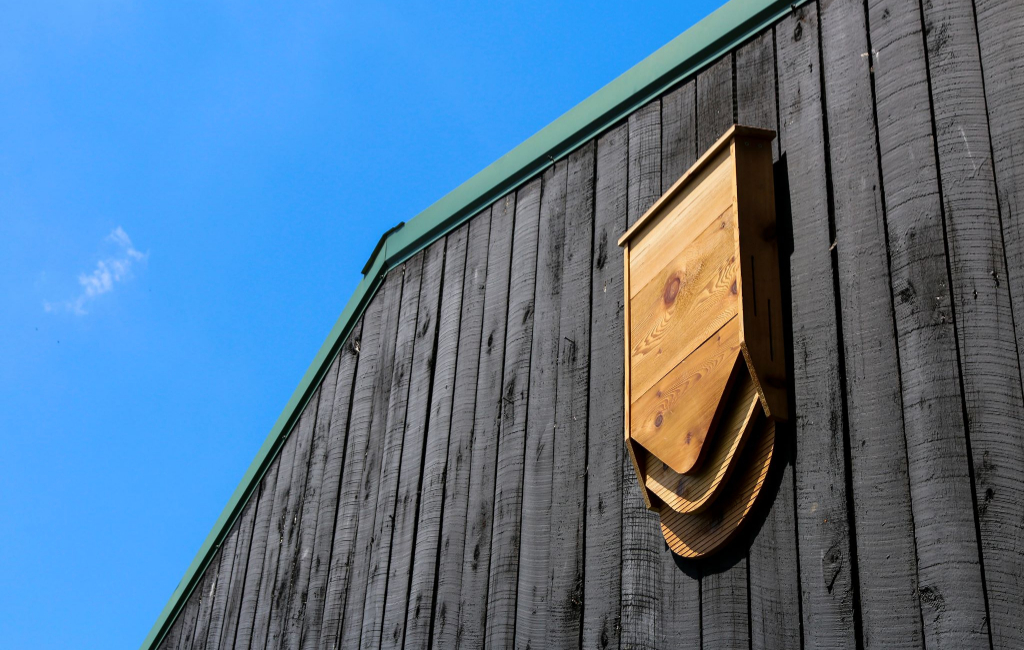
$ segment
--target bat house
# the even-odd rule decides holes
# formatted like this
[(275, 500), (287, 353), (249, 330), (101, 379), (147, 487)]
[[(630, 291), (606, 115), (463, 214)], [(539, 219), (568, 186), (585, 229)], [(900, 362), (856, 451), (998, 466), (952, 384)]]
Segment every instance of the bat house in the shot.
[(715, 551), (731, 538), (753, 506), (769, 468), (774, 446), (775, 422), (787, 420), (787, 388), (771, 144), (775, 132), (736, 125), (729, 129), (618, 241), (624, 250), (625, 333), (625, 440), (647, 507), (660, 512), (662, 531), (672, 551), (685, 557), (700, 557)]

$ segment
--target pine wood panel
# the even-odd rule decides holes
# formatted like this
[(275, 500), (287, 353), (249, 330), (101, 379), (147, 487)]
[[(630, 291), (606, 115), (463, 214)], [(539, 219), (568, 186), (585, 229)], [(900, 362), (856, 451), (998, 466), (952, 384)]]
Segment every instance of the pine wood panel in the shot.
[(754, 384), (748, 373), (744, 371), (739, 376), (724, 409), (725, 415), (711, 442), (707, 458), (699, 469), (687, 475), (678, 473), (656, 457), (648, 457), (646, 485), (666, 506), (682, 514), (698, 512), (709, 506), (724, 486), (736, 464), (742, 449), (757, 418), (761, 413), (761, 404)]
[(634, 440), (679, 473), (686, 473), (699, 467), (706, 453), (708, 434), (716, 428), (725, 406), (725, 397), (729, 392), (742, 363), (741, 359), (738, 319), (734, 317), (683, 362), (667, 373), (664, 378), (631, 405), (631, 434)]
[[(630, 328), (631, 394), (634, 404), (664, 377), (665, 369), (677, 366), (737, 314), (739, 310), (736, 250), (737, 238), (733, 210), (728, 210), (712, 222), (690, 242), (650, 281), (636, 292), (630, 303)], [(631, 290), (636, 280), (631, 275)]]

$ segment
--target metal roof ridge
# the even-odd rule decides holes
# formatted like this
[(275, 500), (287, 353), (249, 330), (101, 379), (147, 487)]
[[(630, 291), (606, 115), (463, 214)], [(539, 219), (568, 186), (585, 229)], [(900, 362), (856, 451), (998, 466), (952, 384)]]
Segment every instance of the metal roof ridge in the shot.
[(659, 49), (409, 220), (384, 233), (363, 269), (363, 277), (275, 423), (204, 542), (141, 645), (141, 650), (157, 648), (240, 512), (291, 431), (300, 414), (387, 272), (469, 219), (502, 195), (512, 191), (558, 160), (702, 68), (809, 0), (731, 0)]

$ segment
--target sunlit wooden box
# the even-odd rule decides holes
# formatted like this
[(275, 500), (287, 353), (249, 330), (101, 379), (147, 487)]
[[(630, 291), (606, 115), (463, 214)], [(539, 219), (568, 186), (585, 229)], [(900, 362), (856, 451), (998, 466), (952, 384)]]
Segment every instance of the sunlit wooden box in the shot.
[[(686, 515), (708, 509), (726, 487), (752, 431), (787, 418), (786, 374), (772, 160), (772, 131), (734, 125), (619, 240), (624, 249), (625, 331), (625, 439), (648, 508), (662, 510), (664, 526), (666, 507)], [(766, 472), (771, 448), (766, 459), (754, 459)]]

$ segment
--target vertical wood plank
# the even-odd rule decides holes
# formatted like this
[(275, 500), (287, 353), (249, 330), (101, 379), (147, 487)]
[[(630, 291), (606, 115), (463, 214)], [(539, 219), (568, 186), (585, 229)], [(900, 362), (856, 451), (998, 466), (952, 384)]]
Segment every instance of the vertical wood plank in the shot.
[(257, 490), (249, 499), (236, 525), (239, 530), (230, 579), (226, 589), (227, 595), (223, 618), (223, 624), (220, 635), (215, 638), (211, 633), (208, 648), (231, 648), (234, 644), (244, 590), (248, 561), (251, 552), (251, 541), (258, 512), (259, 498), (261, 491)]
[(224, 540), (218, 552), (221, 558), (210, 605), (210, 613), (205, 632), (201, 635), (202, 643), (197, 639), (192, 645), (196, 648), (210, 648), (219, 645), (220, 636), (223, 629), (223, 625), (231, 576), (235, 559), (235, 553), (239, 535), (239, 527), (235, 524)]
[(556, 418), (555, 405), (556, 401), (559, 315), (562, 274), (567, 164), (563, 159), (544, 172), (542, 179), (534, 320), (529, 385), (529, 407), (527, 416), (521, 534), (516, 611), (516, 648), (543, 647), (548, 630), (549, 602), (548, 604), (551, 494), (553, 464), (552, 441)]
[(465, 538), (462, 555), (461, 589), (459, 607), (458, 647), (482, 647), (486, 629), (487, 593), (496, 459), (500, 420), (511, 257), (515, 209), (515, 194), (510, 194), (492, 204), (481, 355), (479, 364), (475, 415), (472, 437)]
[(432, 640), (434, 647), (455, 648), (458, 625), (458, 608), (461, 592), (461, 577), (466, 529), (469, 475), (472, 450), (472, 438), (477, 402), (478, 370), (483, 350), (482, 339), (487, 272), (488, 249), (491, 215), (489, 209), (471, 219), (462, 304), (463, 310), (451, 421), (446, 470), (440, 547), (436, 562), (436, 585), (434, 589)]
[(295, 440), (295, 457), (288, 494), (287, 503), (280, 530), (280, 551), (273, 584), (272, 598), (268, 614), (269, 622), (265, 646), (254, 640), (259, 647), (278, 648), (282, 641), (289, 597), (294, 580), (295, 562), (299, 544), (303, 500), (310, 464), (314, 429), (321, 391), (319, 387), (305, 407), (291, 435)]
[[(365, 460), (358, 495), (356, 542), (351, 559), (350, 575), (341, 632), (340, 648), (359, 647), (367, 586), (376, 538), (377, 497), (380, 491), (380, 483), (392, 390), (397, 366), (396, 359), (403, 359), (397, 346), (406, 341), (397, 337), (408, 321), (410, 309), (414, 323), (416, 304), (406, 307), (419, 296), (415, 292), (411, 297), (405, 293), (405, 276), (410, 270), (406, 264), (390, 270), (384, 284), (393, 283), (393, 291), (388, 293), (381, 325), (383, 332), (381, 344), (381, 356), (373, 402)], [(418, 277), (411, 285), (418, 286)], [(418, 276), (418, 269), (413, 273)]]
[(198, 618), (204, 597), (207, 592), (214, 577), (213, 572), (205, 572), (189, 597), (187, 602), (180, 615), (182, 622), (181, 630), (176, 648), (180, 650), (190, 650), (194, 639)]
[(422, 277), (406, 417), (405, 440), (403, 444), (398, 491), (387, 576), (385, 600), (381, 602), (382, 630), (381, 647), (402, 647), (405, 612), (412, 558), (425, 437), (434, 361), (438, 318), (443, 277), (445, 243), (443, 239), (431, 245), (425, 252)]
[(516, 592), (518, 574), (526, 421), (533, 326), (533, 312), (540, 209), (541, 181), (537, 179), (516, 192), (515, 222), (512, 245), (512, 265), (509, 286), (509, 302), (504, 347), (504, 367), (500, 400), (500, 419), (497, 437), (497, 453), (488, 577), (485, 646), (491, 648), (513, 648), (515, 632)]
[(559, 308), (558, 359), (556, 377), (556, 414), (553, 440), (552, 505), (550, 516), (550, 578), (548, 643), (555, 647), (574, 647), (579, 645), (583, 605), (584, 559), (584, 521), (586, 496), (588, 397), (590, 362), (590, 293), (594, 195), (595, 148), (592, 141), (568, 155), (564, 244), (562, 252), (562, 283)]
[[(622, 553), (620, 646), (624, 648), (655, 648), (661, 554), (665, 546), (657, 513), (647, 511), (628, 454), (623, 453), (622, 466), (622, 526), (621, 549)], [(660, 195), (661, 173), (661, 106), (658, 100), (639, 109), (629, 116), (628, 127), (627, 226), (635, 223)]]
[(204, 649), (211, 616), (213, 603), (216, 596), (219, 580), (221, 576), (221, 567), (225, 556), (219, 552), (208, 566), (205, 573), (203, 590), (193, 595), (199, 597), (199, 608), (191, 641), (187, 644), (186, 648), (197, 649)]
[[(749, 629), (747, 613), (748, 592), (747, 557), (741, 557), (729, 566), (721, 567), (716, 566), (700, 580), (701, 626), (702, 643), (705, 647), (716, 648), (748, 647), (749, 643)], [(697, 107), (696, 138), (699, 152), (705, 152), (733, 123), (733, 56), (729, 54), (720, 59), (697, 77)]]
[[(1024, 146), (1024, 76), (1024, 4), (1013, 0), (988, 0), (975, 3), (979, 43), (985, 86), (989, 131), (1005, 253), (1013, 320), (1015, 326), (1018, 364), (1024, 365), (1024, 222)], [(978, 487), (977, 498), (984, 506), (982, 534), (986, 547), (986, 566), (994, 561), (987, 547), (996, 547), (1001, 570), (988, 581), (989, 604), (993, 617), (993, 641), (995, 645), (1024, 645), (1024, 621), (1006, 616), (1007, 597), (1013, 592), (1002, 591), (1009, 580), (1024, 585), (1024, 569), (1021, 553), (1008, 559), (1005, 554), (1009, 539), (1024, 540), (1024, 499), (1021, 495), (1024, 478), (1021, 474), (1021, 437), (1017, 436), (1017, 444), (1003, 460), (1015, 459), (1015, 472), (1008, 461), (1001, 464), (999, 475), (988, 474), (984, 478), (989, 485)], [(1018, 598), (1015, 605), (1018, 611), (1024, 603)], [(985, 453), (982, 449), (982, 467)]]
[(360, 318), (337, 357), (338, 370), (330, 419), (325, 453), (326, 457), (314, 537), (310, 572), (302, 618), (300, 637), (297, 644), (289, 647), (315, 648), (322, 628), (322, 621), (330, 564), (330, 555), (334, 534), (342, 469), (345, 463), (345, 451), (348, 434), (352, 394), (358, 367), (363, 322)]
[(277, 647), (298, 648), (300, 644), (302, 619), (307, 599), (307, 592), (313, 557), (313, 552), (324, 476), (328, 453), (328, 440), (339, 370), (339, 361), (336, 357), (324, 377), (318, 390), (320, 398), (316, 408), (309, 454), (308, 466), (295, 519), (298, 527), (295, 549), (287, 578), (288, 593), (285, 606), (279, 615), (282, 619), (282, 626)]
[(365, 310), (359, 350), (359, 360), (349, 419), (349, 428), (340, 486), (322, 621), (322, 627), (318, 647), (335, 648), (339, 640), (351, 577), (351, 562), (357, 540), (358, 518), (361, 502), (359, 495), (365, 465), (369, 432), (374, 408), (374, 397), (378, 387), (378, 376), (383, 359), (384, 339), (390, 328), (384, 321), (389, 295), (399, 289), (390, 275)]
[[(748, 552), (751, 634), (751, 648), (780, 649), (800, 647), (800, 588), (797, 561), (796, 516), (795, 512), (792, 441), (787, 434), (793, 427), (777, 425), (773, 463), (782, 463), (782, 468), (778, 492), (768, 514)], [(739, 123), (778, 131), (774, 32), (769, 30), (736, 52), (737, 115)], [(779, 161), (779, 138), (772, 142), (774, 160)]]
[(430, 406), (414, 546), (406, 609), (402, 611), (385, 611), (385, 632), (402, 627), (404, 634), (404, 646), (410, 648), (428, 648), (430, 640), (430, 626), (432, 619), (434, 590), (442, 520), (447, 456), (457, 365), (459, 358), (460, 329), (469, 225), (465, 225), (447, 236), (444, 273)]
[[(677, 564), (673, 553), (666, 544), (661, 544), (660, 563), (660, 591), (658, 599), (656, 647), (667, 648), (678, 644), (681, 638), (700, 639), (700, 579), (683, 572)], [(662, 173), (661, 192), (671, 187), (698, 158), (697, 144), (698, 132), (696, 105), (696, 93), (697, 81), (691, 81), (675, 91), (664, 96), (661, 101), (662, 141)]]
[[(406, 265), (406, 276), (402, 279), (401, 308), (398, 317), (398, 335), (395, 343), (394, 370), (391, 375), (391, 388), (383, 434), (384, 438), (380, 473), (377, 488), (374, 528), (368, 559), (370, 563), (364, 603), (362, 607), (362, 629), (359, 636), (359, 648), (375, 648), (380, 646), (389, 566), (398, 494), (398, 481), (401, 475), (401, 463), (406, 437), (409, 402), (413, 381), (413, 373), (419, 329), (420, 300), (424, 293), (437, 295), (438, 286), (424, 287), (424, 254), (413, 257)], [(433, 338), (425, 344), (428, 354), (433, 352)], [(439, 276), (435, 275), (430, 278), (437, 283)]]
[(590, 354), (591, 366), (600, 370), (590, 374), (585, 563), (584, 572), (583, 649), (619, 648), (621, 583), (623, 424), (623, 293), (617, 240), (627, 226), (628, 124), (623, 124), (598, 138), (596, 146), (594, 241), (591, 291), (591, 331)]
[(278, 478), (282, 459), (280, 453), (265, 473), (260, 483), (256, 516), (245, 573), (244, 585), (236, 633), (233, 642), (234, 647), (250, 648), (258, 601), (263, 581), (263, 571), (270, 540)]
[(821, 92), (817, 6), (807, 4), (782, 21), (776, 29), (781, 145), (788, 159), (793, 242), (791, 281), (797, 459), (795, 466), (804, 643), (812, 647), (855, 647), (854, 592), (852, 579), (844, 452), (844, 416), (832, 264)]
[(984, 599), (973, 508), (954, 325), (930, 109), (928, 77), (919, 3), (908, 0), (869, 0), (869, 24), (874, 62), (877, 123), (891, 263), (892, 286), (900, 360), (905, 433), (918, 565), (918, 583), (925, 643), (929, 648), (988, 643)]
[(266, 547), (260, 574), (259, 591), (248, 639), (250, 649), (257, 650), (265, 649), (271, 620), (272, 606), (277, 573), (288, 515), (287, 509), (293, 478), (294, 467), (302, 461), (296, 461), (298, 445), (298, 423), (295, 424), (282, 446), (275, 464), (279, 466), (273, 501), (273, 514), (268, 530)]
[(979, 523), (989, 625), (994, 647), (1024, 646), (1024, 624), (1021, 620), (1021, 581), (1024, 576), (1024, 554), (1020, 551), (1024, 533), (1024, 422), (1024, 399), (1007, 273), (993, 167), (984, 81), (972, 2), (932, 0), (923, 4), (927, 51), (932, 90), (935, 134), (951, 276), (951, 283), (969, 437), (969, 450), (973, 460), (976, 510)]
[(918, 648), (923, 642), (917, 586), (917, 564), (899, 378), (899, 358), (896, 343), (886, 232), (878, 167), (871, 72), (872, 63), (863, 6), (849, 3), (822, 3), (821, 19), (823, 62), (836, 238), (837, 268), (841, 300), (851, 472), (852, 499), (856, 529), (859, 591), (864, 646)]
[[(385, 422), (382, 433), (383, 439), (379, 473), (375, 493), (374, 524), (367, 548), (368, 569), (358, 645), (362, 648), (374, 648), (379, 646), (382, 632), (383, 607), (385, 598), (398, 488), (404, 444), (407, 411), (410, 392), (423, 274), (423, 254), (417, 254), (405, 264), (403, 283), (403, 297), (399, 315), (399, 323), (394, 356), (394, 365)], [(426, 291), (437, 291), (433, 286)]]

